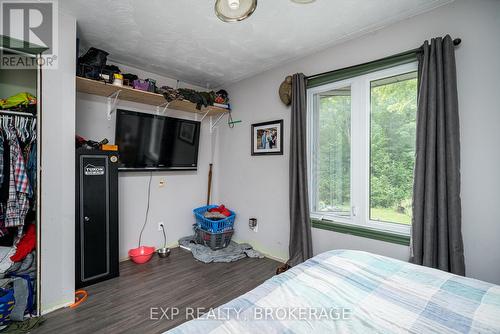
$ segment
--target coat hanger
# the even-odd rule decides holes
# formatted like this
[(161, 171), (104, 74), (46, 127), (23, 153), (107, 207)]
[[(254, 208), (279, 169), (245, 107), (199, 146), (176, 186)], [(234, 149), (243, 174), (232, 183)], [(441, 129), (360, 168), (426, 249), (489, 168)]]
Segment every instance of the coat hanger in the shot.
[(37, 121), (35, 117), (33, 120), (32, 118), (31, 128), (32, 140), (36, 140), (37, 138), (37, 136), (36, 125)]
[(27, 130), (27, 123), (28, 119), (26, 118), (22, 118), (22, 130), (24, 138), (24, 141), (28, 141), (30, 137), (29, 132)]
[(1, 124), (3, 132), (5, 133), (5, 138), (6, 140), (10, 140), (10, 132), (8, 128), (9, 123), (10, 119), (10, 117), (5, 115), (2, 115), (1, 118), (2, 124)]

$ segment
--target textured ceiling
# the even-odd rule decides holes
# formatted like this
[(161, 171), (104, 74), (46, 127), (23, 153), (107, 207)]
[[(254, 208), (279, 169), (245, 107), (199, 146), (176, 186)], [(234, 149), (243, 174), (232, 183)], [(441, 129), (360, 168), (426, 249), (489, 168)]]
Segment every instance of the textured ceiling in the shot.
[(222, 23), (213, 13), (214, 0), (65, 0), (59, 2), (63, 10), (76, 17), (81, 40), (84, 45), (102, 48), (110, 53), (111, 60), (202, 86), (218, 87), (251, 76), (288, 61), (326, 48), (339, 42), (379, 28), (450, 2), (452, 0), (316, 0), (313, 4), (300, 5), (287, 0), (259, 0), (256, 12), (247, 20), (237, 23)]

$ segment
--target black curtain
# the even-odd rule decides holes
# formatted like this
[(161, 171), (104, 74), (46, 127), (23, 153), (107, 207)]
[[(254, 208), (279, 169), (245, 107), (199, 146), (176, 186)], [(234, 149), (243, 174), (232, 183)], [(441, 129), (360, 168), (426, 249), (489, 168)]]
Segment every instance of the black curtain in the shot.
[(413, 211), (411, 254), (410, 262), (439, 269), (461, 275), (465, 275), (465, 271), (461, 225), (460, 170), (460, 138), (456, 70), (453, 41), (449, 35), (444, 38), (436, 38), (425, 42), (418, 55), (419, 69), (419, 90), (417, 120), (416, 162), (414, 176)]
[(303, 73), (293, 75), (292, 82), (291, 128), (290, 151), (290, 167), (289, 174), (290, 197), (289, 201), (290, 207), (290, 229), (289, 258), (288, 265), (293, 266), (311, 258), (313, 254), (312, 249), (311, 227), (309, 206), (308, 191), (307, 156), (307, 115), (306, 92), (306, 79)]

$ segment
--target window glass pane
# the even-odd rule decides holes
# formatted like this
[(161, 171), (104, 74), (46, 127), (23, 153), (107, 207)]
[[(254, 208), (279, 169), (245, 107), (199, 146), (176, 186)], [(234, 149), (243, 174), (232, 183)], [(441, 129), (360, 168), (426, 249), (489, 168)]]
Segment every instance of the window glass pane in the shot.
[(325, 212), (333, 213), (340, 216), (350, 216), (351, 196), (350, 189), (351, 183), (350, 177), (351, 147), (351, 89), (349, 86), (322, 93), (319, 96), (318, 129), (317, 170), (317, 183), (315, 188), (318, 191), (316, 203), (316, 211)]
[(415, 157), (415, 142), (417, 99), (417, 85), (416, 72), (413, 72), (371, 82), (370, 153), (370, 219), (405, 224), (411, 224), (413, 173)]

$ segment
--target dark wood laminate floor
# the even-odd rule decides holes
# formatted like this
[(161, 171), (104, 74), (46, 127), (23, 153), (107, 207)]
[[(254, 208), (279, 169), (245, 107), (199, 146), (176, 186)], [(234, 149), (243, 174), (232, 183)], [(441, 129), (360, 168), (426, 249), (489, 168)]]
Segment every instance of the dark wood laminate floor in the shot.
[[(253, 259), (247, 258), (231, 263), (204, 264), (195, 260), (189, 252), (175, 247), (168, 259), (161, 259), (156, 256), (147, 264), (137, 265), (129, 261), (120, 264), (121, 276), (117, 278), (88, 287), (89, 298), (76, 309), (65, 308), (46, 315), (46, 322), (32, 333), (38, 334), (91, 333), (161, 333), (180, 324), (185, 321), (184, 307), (200, 307), (207, 308), (219, 306), (249, 291), (274, 275), (278, 262), (268, 259)], [(150, 307), (178, 307), (182, 312), (172, 320), (150, 320)]]

